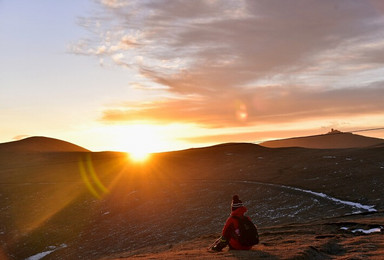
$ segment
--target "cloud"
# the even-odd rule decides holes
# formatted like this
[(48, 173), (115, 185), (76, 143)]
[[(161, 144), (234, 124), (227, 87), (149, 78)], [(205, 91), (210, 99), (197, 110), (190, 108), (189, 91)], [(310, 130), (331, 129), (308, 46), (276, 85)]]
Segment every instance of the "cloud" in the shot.
[(225, 1), (205, 0), (183, 1), (179, 0), (133, 1), (112, 1), (102, 0), (103, 15), (90, 17), (90, 22), (85, 23), (88, 29), (95, 32), (95, 38), (88, 39), (75, 48), (75, 52), (108, 57), (117, 64), (137, 71), (149, 82), (164, 86), (169, 98), (164, 98), (156, 102), (137, 104), (131, 101), (123, 108), (105, 110), (102, 119), (109, 122), (147, 120), (165, 123), (172, 122), (192, 122), (208, 127), (238, 126), (270, 122), (303, 120), (314, 117), (329, 117), (369, 113), (382, 113), (383, 84), (380, 77), (384, 71), (383, 43), (382, 36), (384, 31), (383, 4), (379, 1), (314, 1), (300, 0), (288, 1), (266, 0), (229, 0)]
[(109, 122), (124, 121), (147, 121), (161, 123), (171, 123), (175, 122), (194, 123), (213, 128), (237, 126), (246, 126), (262, 124), (296, 122), (308, 120), (354, 116), (368, 114), (380, 114), (384, 109), (382, 98), (384, 94), (384, 82), (379, 82), (368, 86), (359, 88), (327, 89), (323, 88), (313, 89), (292, 86), (288, 88), (280, 86), (271, 86), (238, 92), (234, 95), (223, 93), (217, 93), (217, 99), (211, 99), (207, 96), (178, 99), (168, 99), (160, 101), (141, 104), (127, 104), (119, 109), (113, 109), (105, 111), (102, 119)]
[(24, 139), (28, 137), (30, 137), (30, 135), (19, 135), (15, 136), (11, 139), (16, 141), (19, 140)]
[(106, 6), (112, 8), (118, 8), (123, 7), (127, 5), (127, 2), (122, 0), (101, 0), (101, 3)]
[[(270, 131), (272, 130), (263, 131), (237, 132), (233, 132), (229, 134), (221, 134), (211, 135), (195, 136), (183, 137), (179, 139), (191, 143), (198, 143), (202, 144), (207, 143), (214, 143), (239, 142), (251, 142), (258, 143), (266, 140), (270, 140), (272, 138), (283, 138), (295, 136), (307, 136), (313, 134), (313, 129), (300, 130), (296, 129), (290, 130), (285, 129), (283, 130), (278, 130)], [(331, 128), (328, 128), (318, 134), (323, 134)]]

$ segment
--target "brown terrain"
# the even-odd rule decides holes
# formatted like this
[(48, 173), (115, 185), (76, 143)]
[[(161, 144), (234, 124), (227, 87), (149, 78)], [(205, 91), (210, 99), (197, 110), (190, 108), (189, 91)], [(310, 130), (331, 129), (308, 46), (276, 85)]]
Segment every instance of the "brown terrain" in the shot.
[(19, 141), (16, 141), (5, 143), (0, 144), (0, 151), (11, 153), (9, 152), (24, 152), (22, 153), (29, 152), (89, 152), (89, 150), (71, 143), (56, 139), (52, 138), (40, 137), (36, 136), (34, 137), (30, 137), (23, 139)]
[[(212, 259), (381, 259), (384, 254), (383, 234), (384, 218), (384, 191), (382, 187), (384, 179), (384, 146), (368, 144), (340, 149), (313, 149), (294, 147), (270, 148), (248, 143), (232, 143), (203, 148), (155, 154), (145, 163), (130, 162), (125, 153), (113, 152), (90, 152), (78, 146), (55, 139), (39, 137), (39, 141), (33, 143), (23, 140), (0, 145), (0, 259), (95, 259)], [(250, 251), (225, 251), (218, 253), (208, 253), (207, 248), (220, 234), (221, 229), (229, 213), (232, 194), (238, 194), (248, 209), (248, 214), (258, 226), (261, 242)], [(51, 147), (58, 147), (58, 151), (46, 147), (47, 143)]]
[(341, 132), (336, 130), (331, 129), (333, 130), (327, 134), (302, 137), (298, 137), (278, 140), (268, 141), (261, 143), (262, 146), (273, 148), (290, 147), (316, 148), (317, 149), (331, 149), (352, 148), (365, 147), (379, 145), (384, 145), (383, 139), (363, 136), (350, 133)]
[[(212, 242), (219, 234), (205, 235), (189, 241), (173, 245), (173, 244), (137, 250), (129, 252), (116, 254), (116, 257), (110, 256), (102, 259), (205, 259), (383, 259), (384, 249), (383, 231), (382, 227), (384, 214), (383, 212), (370, 215), (340, 217), (298, 224), (291, 224), (259, 228), (261, 241), (259, 245), (253, 247), (252, 251), (240, 251), (224, 249), (221, 253), (211, 253), (206, 250), (206, 245)], [(344, 229), (355, 230), (360, 229), (365, 230), (369, 230), (373, 228), (379, 230), (381, 226), (381, 232), (378, 231), (371, 234), (357, 233), (353, 233)]]

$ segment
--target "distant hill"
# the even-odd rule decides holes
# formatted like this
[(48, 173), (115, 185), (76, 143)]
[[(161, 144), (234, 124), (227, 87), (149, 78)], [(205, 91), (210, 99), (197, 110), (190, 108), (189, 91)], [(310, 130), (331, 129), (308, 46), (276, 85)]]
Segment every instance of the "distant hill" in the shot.
[[(141, 164), (130, 162), (125, 153), (53, 153), (0, 153), (0, 242), (1, 246), (0, 259), (37, 259), (47, 254), (46, 259), (173, 259), (330, 259), (334, 258), (357, 259), (381, 259), (383, 230), (384, 190), (383, 158), (384, 147), (376, 147), (349, 149), (317, 149), (295, 148), (272, 149), (244, 143), (233, 143), (181, 151), (153, 154), (149, 160)], [(241, 252), (225, 251), (217, 254), (208, 253), (206, 248), (218, 238), (229, 213), (233, 194), (239, 194), (248, 209), (247, 215), (259, 226), (261, 243), (251, 251)], [(358, 230), (377, 230), (371, 234), (359, 234), (354, 232)], [(60, 140), (37, 139), (40, 148), (42, 140), (63, 144)], [(11, 144), (24, 144), (34, 140), (25, 139)], [(2, 152), (6, 144), (1, 144)]]
[(328, 149), (356, 148), (374, 146), (378, 146), (384, 144), (384, 139), (363, 136), (345, 132), (341, 132), (334, 130), (326, 134), (303, 137), (299, 137), (277, 140), (269, 141), (261, 143), (262, 146), (271, 148), (286, 147), (301, 147), (305, 148)]
[(43, 137), (35, 136), (37, 137), (31, 137), (16, 141), (9, 142), (5, 143), (0, 143), (0, 152), (89, 152), (89, 150), (74, 144), (68, 142), (53, 138)]

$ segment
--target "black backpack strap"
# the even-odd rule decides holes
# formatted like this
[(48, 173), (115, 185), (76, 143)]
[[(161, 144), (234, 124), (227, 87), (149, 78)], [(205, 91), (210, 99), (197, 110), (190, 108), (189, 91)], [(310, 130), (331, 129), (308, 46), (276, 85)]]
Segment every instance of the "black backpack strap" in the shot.
[(243, 215), (244, 216), (230, 216), (233, 218), (239, 221), (243, 219), (250, 219), (248, 217)]

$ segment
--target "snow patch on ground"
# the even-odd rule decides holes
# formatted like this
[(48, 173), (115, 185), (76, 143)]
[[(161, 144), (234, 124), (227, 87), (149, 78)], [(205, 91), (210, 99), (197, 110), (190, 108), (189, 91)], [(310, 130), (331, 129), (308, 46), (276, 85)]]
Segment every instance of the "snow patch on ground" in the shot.
[(26, 260), (39, 260), (50, 254), (55, 251), (59, 249), (67, 247), (67, 245), (66, 244), (62, 244), (58, 247), (54, 246), (50, 246), (47, 248), (52, 250), (50, 250), (36, 254), (25, 259)]
[(344, 230), (348, 230), (350, 228), (346, 227), (342, 227), (339, 229)]
[[(377, 210), (371, 205), (364, 205), (359, 203), (348, 201), (342, 200), (335, 198), (323, 193), (315, 192), (310, 190), (306, 190), (290, 186), (274, 184), (269, 183), (265, 183), (250, 181), (241, 181), (241, 182), (258, 184), (284, 188), (286, 189), (293, 190), (301, 192), (306, 193), (319, 197), (336, 202), (337, 203), (347, 205), (360, 210), (364, 210), (370, 212), (376, 212)], [(353, 212), (356, 213), (361, 213), (359, 212)]]
[(373, 228), (368, 230), (360, 229), (356, 229), (351, 231), (352, 233), (356, 233), (357, 232), (367, 234), (381, 232), (381, 229), (379, 228)]
[[(366, 234), (377, 233), (381, 233), (382, 229), (382, 226), (381, 228), (377, 228), (365, 229), (356, 229), (350, 231), (353, 233), (362, 233)], [(348, 231), (350, 229), (347, 227), (342, 227), (339, 229)]]

